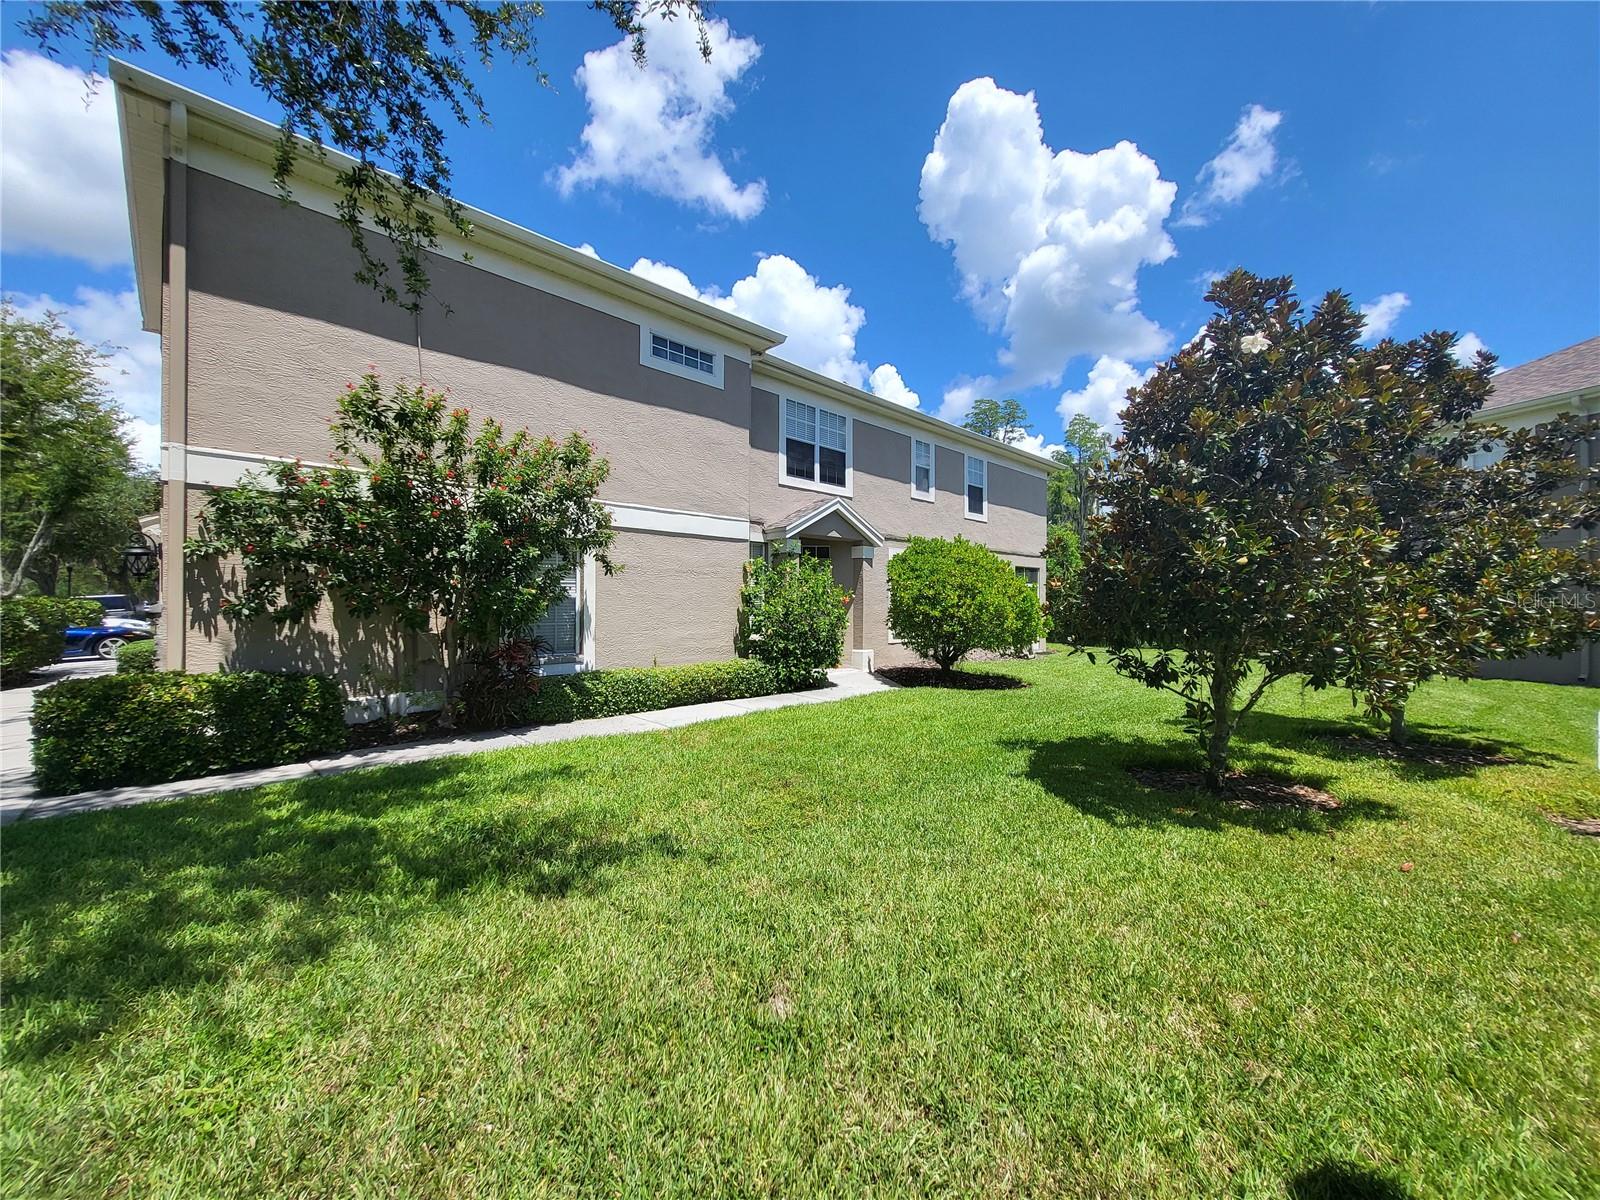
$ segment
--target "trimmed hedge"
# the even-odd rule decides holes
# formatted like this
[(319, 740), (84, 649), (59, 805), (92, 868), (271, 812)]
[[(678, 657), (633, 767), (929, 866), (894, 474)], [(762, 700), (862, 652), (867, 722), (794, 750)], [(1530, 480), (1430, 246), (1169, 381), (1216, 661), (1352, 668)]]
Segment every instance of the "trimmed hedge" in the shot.
[(65, 650), (65, 630), (72, 625), (99, 625), (105, 610), (94, 600), (45, 596), (9, 597), (0, 602), (0, 674), (8, 679), (23, 676), (57, 661)]
[(155, 671), (156, 642), (152, 639), (125, 643), (116, 654), (116, 674), (128, 674)]
[(546, 724), (651, 711), (683, 705), (770, 695), (783, 690), (778, 673), (768, 665), (748, 658), (673, 667), (623, 668), (544, 677), (518, 713), (519, 719), (529, 724)]
[(201, 675), (148, 671), (67, 680), (40, 691), (34, 704), (34, 763), (38, 788), (42, 794), (60, 794), (106, 787), (153, 784), (227, 771), (284, 764), (342, 750), (349, 744), (340, 688), (323, 676), (247, 672)]

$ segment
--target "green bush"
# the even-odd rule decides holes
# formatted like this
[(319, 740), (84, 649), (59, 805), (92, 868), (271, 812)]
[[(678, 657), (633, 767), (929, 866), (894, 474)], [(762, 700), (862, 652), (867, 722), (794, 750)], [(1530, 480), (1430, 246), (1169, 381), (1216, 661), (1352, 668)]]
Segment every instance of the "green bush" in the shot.
[(153, 639), (125, 643), (116, 654), (116, 674), (130, 674), (155, 671), (156, 644)]
[(70, 626), (100, 624), (104, 610), (93, 600), (39, 596), (8, 597), (0, 602), (0, 675), (8, 679), (25, 675), (58, 660), (63, 653), (65, 630)]
[(914, 537), (889, 563), (887, 572), (890, 590), (888, 622), (891, 631), (912, 650), (947, 671), (974, 649), (1021, 655), (1043, 636), (1045, 625), (1036, 591), (1004, 560), (985, 547), (958, 537), (954, 540)]
[(275, 675), (253, 672), (201, 675), (150, 671), (67, 680), (40, 691), (34, 704), (34, 760), (38, 789), (48, 795), (108, 787), (155, 784), (225, 771), (287, 763), (346, 748), (342, 693), (332, 680), (314, 675)]
[(684, 705), (762, 696), (785, 690), (778, 672), (766, 664), (747, 659), (680, 666), (602, 670), (542, 678), (518, 716), (528, 724), (547, 724), (657, 710)]
[(785, 690), (820, 684), (826, 671), (837, 665), (843, 653), (845, 628), (849, 618), (849, 595), (834, 582), (830, 567), (817, 559), (800, 556), (771, 565), (756, 559), (747, 563), (741, 598), (737, 650), (743, 656), (768, 664), (777, 674)]
[(1082, 556), (1078, 534), (1071, 527), (1051, 526), (1048, 532), (1045, 550), (1046, 568), (1046, 608), (1050, 621), (1052, 636), (1059, 640), (1069, 640), (1070, 632), (1078, 625), (1077, 610), (1082, 568)]

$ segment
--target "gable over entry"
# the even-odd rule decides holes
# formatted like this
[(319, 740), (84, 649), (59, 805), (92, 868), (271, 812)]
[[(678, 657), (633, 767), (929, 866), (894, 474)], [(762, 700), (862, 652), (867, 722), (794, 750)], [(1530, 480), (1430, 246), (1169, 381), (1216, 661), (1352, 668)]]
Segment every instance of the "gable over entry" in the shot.
[(884, 538), (842, 498), (833, 498), (808, 507), (764, 528), (768, 542), (804, 537), (820, 540), (835, 540), (848, 544), (864, 544), (876, 547), (884, 545)]

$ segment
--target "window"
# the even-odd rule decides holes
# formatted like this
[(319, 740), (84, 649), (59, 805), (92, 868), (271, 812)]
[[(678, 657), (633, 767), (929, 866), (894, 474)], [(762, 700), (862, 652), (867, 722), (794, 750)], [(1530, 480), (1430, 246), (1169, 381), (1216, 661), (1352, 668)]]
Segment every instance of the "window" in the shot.
[(984, 459), (967, 456), (966, 461), (966, 516), (972, 519), (987, 520), (987, 497), (986, 493), (987, 463)]
[(1027, 566), (1016, 566), (1015, 571), (1020, 576), (1033, 588), (1037, 590), (1041, 570), (1037, 567)]
[(787, 479), (811, 481), (830, 489), (845, 489), (848, 481), (848, 419), (843, 415), (790, 399), (784, 399), (784, 454), (783, 473)]
[(541, 639), (549, 647), (542, 651), (542, 657), (547, 660), (576, 660), (580, 657), (578, 588), (577, 569), (575, 565), (569, 569), (563, 581), (566, 591), (565, 596), (550, 607), (539, 621), (524, 632), (529, 639)]
[(803, 545), (801, 551), (802, 555), (815, 558), (825, 563), (831, 563), (831, 556), (830, 547), (823, 545)]
[(715, 370), (715, 356), (711, 353), (655, 333), (651, 334), (651, 353), (655, 358), (703, 372), (708, 375), (713, 375)]
[(934, 449), (932, 443), (918, 439), (912, 439), (912, 494), (919, 498), (932, 499), (934, 483), (933, 469), (934, 459)]

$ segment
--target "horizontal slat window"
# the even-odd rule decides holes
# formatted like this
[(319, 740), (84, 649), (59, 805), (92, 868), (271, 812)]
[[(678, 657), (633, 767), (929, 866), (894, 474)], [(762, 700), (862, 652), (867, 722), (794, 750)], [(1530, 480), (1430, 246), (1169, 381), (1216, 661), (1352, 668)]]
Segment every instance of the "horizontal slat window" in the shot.
[(811, 406), (792, 400), (785, 400), (785, 442), (786, 474), (793, 478), (811, 480), (815, 478), (816, 430), (816, 410)]
[(913, 443), (912, 470), (912, 483), (914, 493), (920, 496), (931, 496), (933, 491), (933, 443), (914, 438)]
[(525, 636), (543, 641), (548, 647), (540, 652), (545, 658), (559, 660), (575, 660), (580, 655), (578, 589), (577, 569), (575, 565), (562, 581), (566, 589), (565, 596), (553, 604), (539, 621), (525, 631)]
[(848, 487), (849, 419), (842, 414), (786, 398), (783, 405), (783, 477), (811, 482), (841, 490)]

